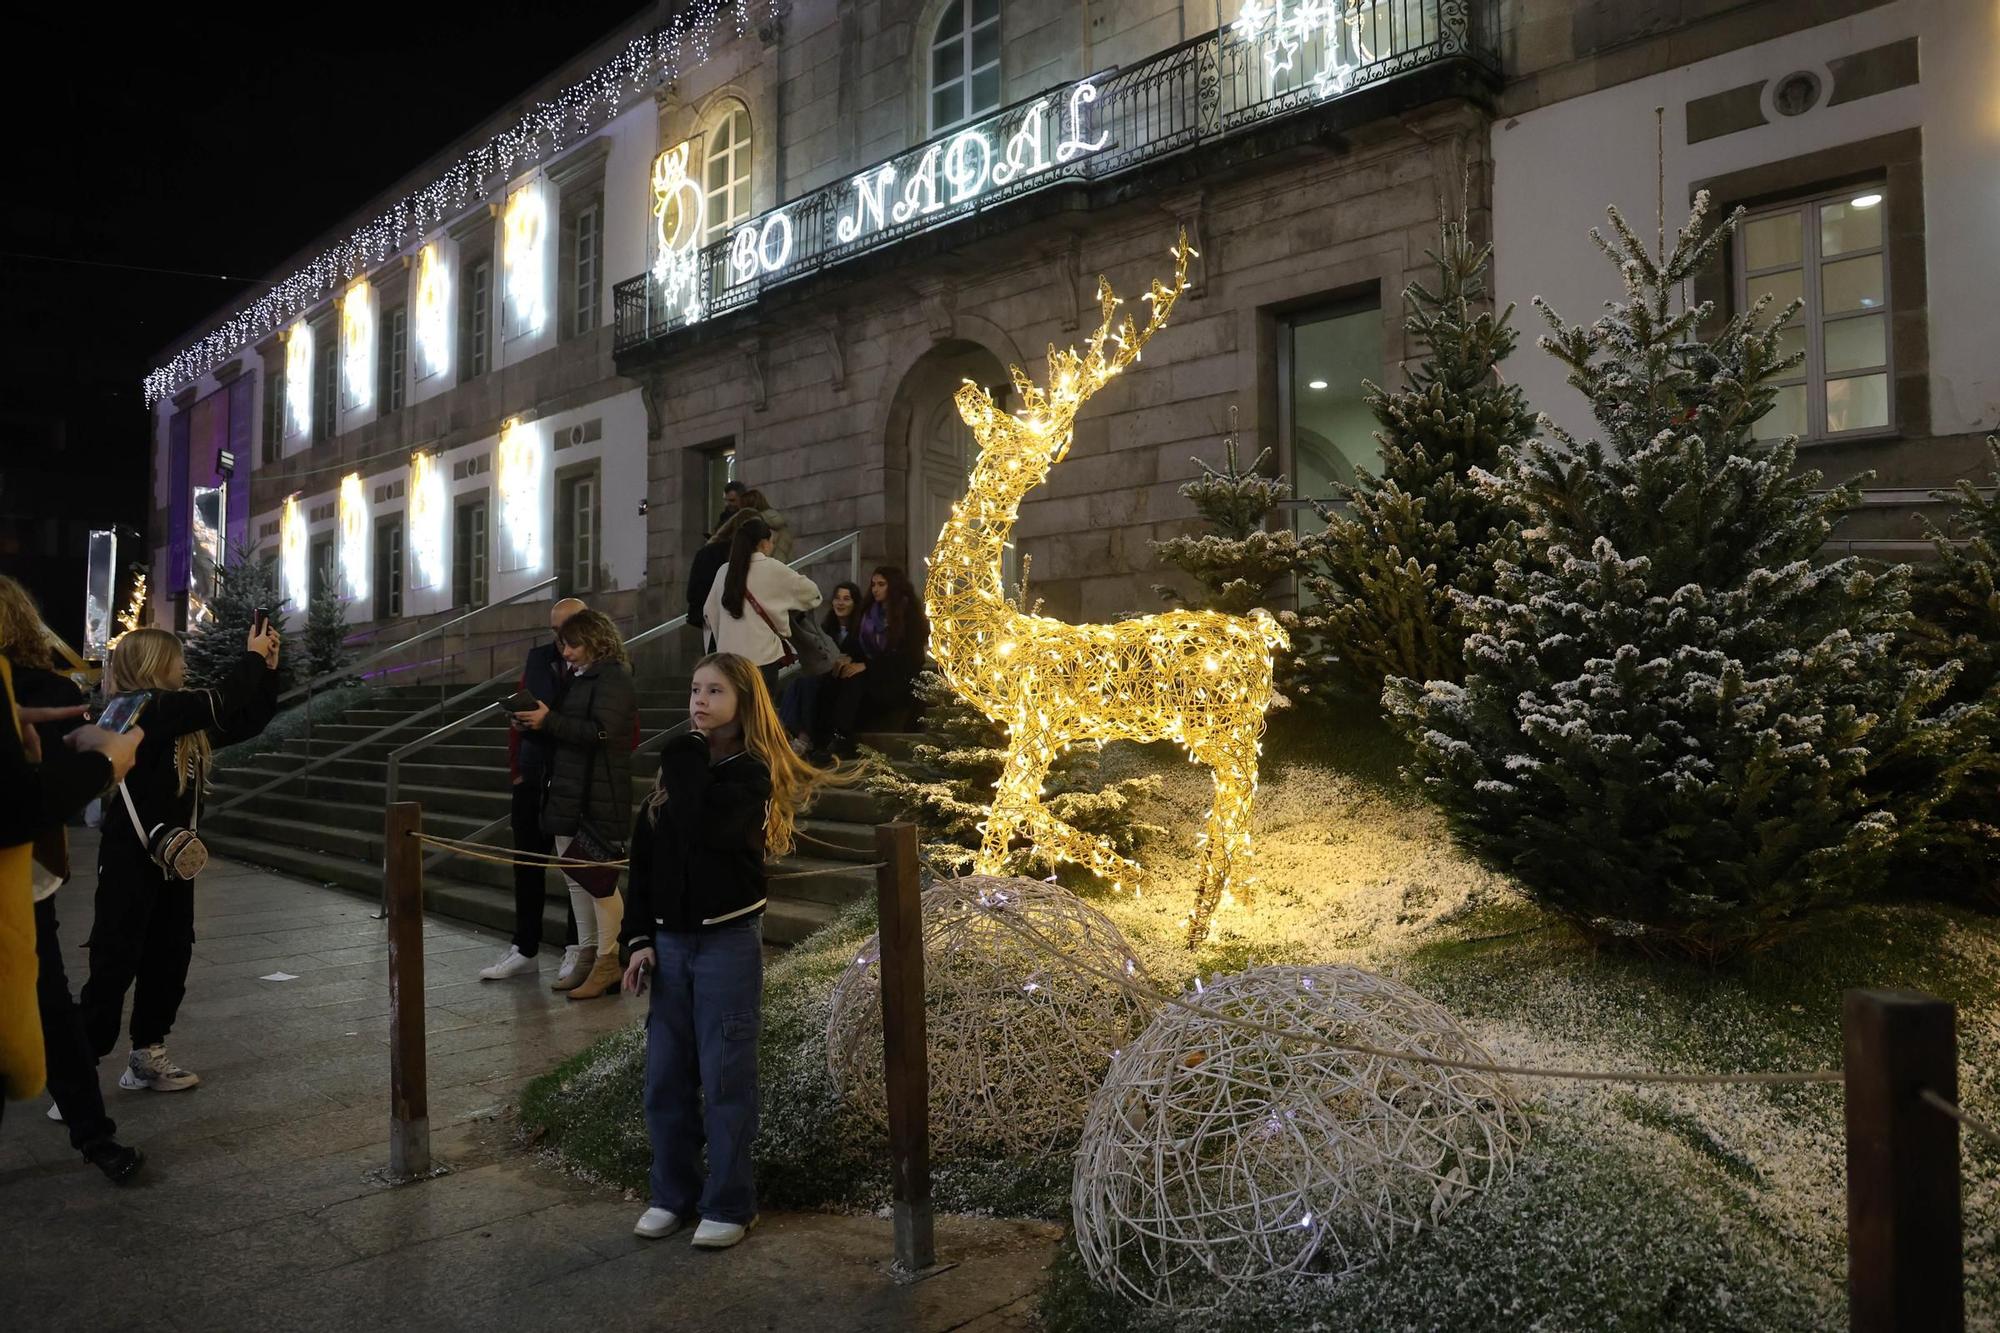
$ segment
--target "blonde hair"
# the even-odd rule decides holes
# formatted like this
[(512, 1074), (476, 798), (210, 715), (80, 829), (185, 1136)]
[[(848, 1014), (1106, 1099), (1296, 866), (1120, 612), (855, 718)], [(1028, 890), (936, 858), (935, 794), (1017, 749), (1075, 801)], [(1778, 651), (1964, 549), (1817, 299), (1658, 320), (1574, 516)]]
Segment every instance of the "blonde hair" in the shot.
[[(121, 693), (143, 690), (170, 692), (185, 688), (185, 659), (179, 638), (169, 630), (147, 627), (131, 631), (122, 636), (112, 651), (106, 669), (106, 691)], [(211, 757), (211, 746), (206, 730), (198, 730), (175, 739), (177, 791), (185, 792), (191, 780), (204, 784)]]
[(583, 649), (592, 663), (614, 661), (629, 668), (630, 662), (621, 637), (614, 622), (603, 613), (587, 608), (576, 612), (565, 620), (556, 634), (557, 643)]
[[(821, 769), (805, 763), (793, 749), (758, 668), (742, 655), (716, 652), (700, 659), (693, 670), (712, 666), (728, 681), (737, 698), (737, 720), (742, 729), (745, 749), (765, 764), (772, 780), (765, 827), (767, 861), (788, 855), (794, 849), (797, 813), (824, 786), (848, 786), (861, 775), (857, 767)], [(657, 820), (657, 807), (665, 794), (657, 789), (647, 800), (648, 817)]]
[(32, 594), (14, 578), (0, 574), (0, 654), (18, 666), (52, 669), (54, 658), (38, 606)]

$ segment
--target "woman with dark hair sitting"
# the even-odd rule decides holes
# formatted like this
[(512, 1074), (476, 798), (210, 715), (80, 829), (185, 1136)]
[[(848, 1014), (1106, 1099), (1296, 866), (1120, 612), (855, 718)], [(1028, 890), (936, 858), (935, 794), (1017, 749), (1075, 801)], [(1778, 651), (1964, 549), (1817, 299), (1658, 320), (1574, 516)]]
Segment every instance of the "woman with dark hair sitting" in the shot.
[(862, 657), (825, 679), (814, 721), (813, 743), (816, 759), (830, 754), (850, 758), (856, 751), (855, 735), (866, 726), (906, 726), (913, 705), (912, 680), (922, 667), (928, 645), (928, 625), (914, 587), (900, 567), (886, 566), (874, 570), (857, 634)]
[(810, 610), (821, 604), (822, 596), (816, 583), (771, 556), (773, 534), (764, 521), (752, 513), (739, 520), (732, 540), (728, 563), (716, 576), (704, 608), (704, 618), (715, 637), (715, 651), (743, 656), (758, 668), (772, 697), (777, 696), (777, 676), (788, 654), (789, 616), (793, 610)]
[(859, 629), (863, 611), (861, 588), (850, 580), (835, 585), (821, 626), (841, 653), (832, 670), (827, 676), (799, 676), (788, 682), (779, 709), (780, 719), (797, 752), (803, 754), (810, 749), (812, 727), (817, 712), (819, 696), (828, 681), (845, 679), (857, 674), (865, 657), (859, 643)]

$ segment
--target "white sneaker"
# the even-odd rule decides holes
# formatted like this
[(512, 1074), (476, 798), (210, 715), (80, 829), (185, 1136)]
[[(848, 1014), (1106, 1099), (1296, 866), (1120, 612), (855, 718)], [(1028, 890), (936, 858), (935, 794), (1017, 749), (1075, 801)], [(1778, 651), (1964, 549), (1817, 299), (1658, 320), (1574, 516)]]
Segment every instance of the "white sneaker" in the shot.
[(703, 1218), (691, 1239), (694, 1247), (710, 1249), (725, 1249), (736, 1245), (743, 1239), (750, 1227), (755, 1225), (757, 1218), (753, 1217), (749, 1223), (740, 1225)]
[(199, 1076), (176, 1065), (168, 1056), (162, 1043), (143, 1048), (134, 1048), (131, 1052), (127, 1068), (120, 1074), (119, 1087), (128, 1090), (180, 1091), (200, 1084)]
[(65, 1123), (61, 1110), (52, 1099), (46, 1114), (48, 1120), (58, 1123)]
[(649, 1207), (634, 1226), (634, 1233), (642, 1238), (655, 1239), (670, 1235), (683, 1225), (683, 1219), (670, 1210), (657, 1207)]
[(577, 945), (566, 945), (556, 979), (556, 982), (562, 982), (568, 980), (574, 972), (581, 946)]
[(522, 954), (516, 947), (510, 947), (507, 955), (494, 964), (481, 970), (479, 975), (485, 980), (500, 980), (536, 971), (538, 966), (536, 958)]

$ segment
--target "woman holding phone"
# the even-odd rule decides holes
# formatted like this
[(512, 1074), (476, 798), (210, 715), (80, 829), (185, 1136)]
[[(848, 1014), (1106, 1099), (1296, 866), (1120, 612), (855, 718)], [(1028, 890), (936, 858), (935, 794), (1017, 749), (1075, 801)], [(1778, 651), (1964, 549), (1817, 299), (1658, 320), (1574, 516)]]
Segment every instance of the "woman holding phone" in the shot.
[(275, 712), (281, 637), (267, 619), (252, 627), (232, 672), (216, 688), (185, 688), (185, 659), (177, 635), (157, 627), (134, 630), (121, 637), (106, 664), (106, 693), (151, 692), (140, 718), (145, 735), (122, 790), (105, 799), (92, 933), (86, 943), (91, 970), (79, 996), (85, 1029), (95, 1055), (103, 1058), (116, 1044), (127, 991), (133, 991), (129, 1058), (118, 1084), (128, 1090), (180, 1091), (198, 1085), (200, 1077), (174, 1063), (164, 1045), (182, 1000), (194, 942), (193, 881), (166, 872), (150, 853), (146, 839), (160, 826), (196, 829), (214, 742), (235, 742), (259, 734)]
[[(514, 714), (516, 726), (546, 734), (554, 743), (548, 790), (542, 810), (542, 828), (554, 838), (558, 856), (577, 857), (579, 837), (603, 849), (620, 849), (631, 820), (631, 755), (637, 715), (636, 693), (622, 640), (613, 622), (599, 611), (582, 610), (567, 618), (557, 632), (559, 651), (572, 672), (570, 681), (553, 709), (547, 702)], [(618, 930), (623, 908), (614, 873), (606, 878), (577, 865), (563, 867), (577, 924), (579, 953), (568, 984), (556, 983), (573, 1001), (594, 998), (619, 990)]]

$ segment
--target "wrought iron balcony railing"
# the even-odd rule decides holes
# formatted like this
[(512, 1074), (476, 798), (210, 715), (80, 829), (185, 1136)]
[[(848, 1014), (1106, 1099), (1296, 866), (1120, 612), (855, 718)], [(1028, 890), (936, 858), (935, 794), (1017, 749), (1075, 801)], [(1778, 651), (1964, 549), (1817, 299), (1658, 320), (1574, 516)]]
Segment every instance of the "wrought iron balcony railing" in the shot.
[(656, 258), (652, 270), (615, 287), (615, 351), (624, 352), (701, 321), (753, 304), (765, 292), (923, 231), (1065, 181), (1099, 180), (1200, 143), (1210, 142), (1424, 67), (1460, 60), (1493, 70), (1492, 38), (1474, 23), (1491, 8), (1479, 0), (1251, 0), (1237, 22), (1138, 63), (1058, 86), (739, 223), (723, 239), (701, 247), (701, 189), (671, 148), (655, 167)]

